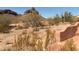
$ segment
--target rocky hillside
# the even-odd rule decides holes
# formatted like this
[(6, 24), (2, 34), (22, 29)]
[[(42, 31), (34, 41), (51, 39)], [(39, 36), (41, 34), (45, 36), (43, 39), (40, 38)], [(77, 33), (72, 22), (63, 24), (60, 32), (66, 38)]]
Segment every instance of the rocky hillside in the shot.
[[(22, 14), (22, 18), (23, 22), (27, 22), (26, 23), (27, 28), (28, 26), (37, 27), (42, 26), (49, 25), (47, 21), (45, 18), (40, 15), (38, 11), (37, 12), (35, 8), (31, 8), (33, 9), (27, 10), (24, 14), (23, 16)], [(46, 21), (47, 23), (45, 23)], [(44, 22), (44, 23), (43, 24), (43, 22)]]

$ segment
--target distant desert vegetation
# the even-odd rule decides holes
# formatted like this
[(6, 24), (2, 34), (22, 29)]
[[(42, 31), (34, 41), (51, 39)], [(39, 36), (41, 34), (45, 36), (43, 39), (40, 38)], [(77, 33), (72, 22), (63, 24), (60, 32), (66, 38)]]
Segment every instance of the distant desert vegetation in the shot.
[(27, 10), (22, 14), (18, 14), (17, 12), (7, 9), (3, 10), (0, 10), (0, 51), (78, 51), (79, 49), (79, 16), (73, 16), (71, 12), (66, 11), (61, 15), (56, 14), (54, 17), (45, 18), (42, 16), (41, 15), (33, 6), (31, 9)]

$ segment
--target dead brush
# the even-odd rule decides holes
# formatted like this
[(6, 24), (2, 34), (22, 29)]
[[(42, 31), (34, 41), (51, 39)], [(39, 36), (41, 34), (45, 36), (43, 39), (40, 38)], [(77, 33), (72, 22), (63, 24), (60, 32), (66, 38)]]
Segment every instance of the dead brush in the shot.
[(53, 41), (54, 37), (54, 33), (51, 33), (49, 29), (47, 30), (46, 31), (47, 35), (46, 33), (46, 37), (45, 40), (44, 38), (45, 42), (42, 41), (42, 38), (39, 38), (37, 34), (39, 34), (37, 32), (33, 31), (29, 33), (26, 32), (26, 31), (14, 39), (17, 39), (15, 41), (15, 45), (14, 43), (15, 50), (19, 50), (18, 51), (22, 50), (26, 51), (25, 50), (38, 51), (43, 51), (44, 49), (47, 50), (47, 47), (49, 43), (49, 41)]
[(49, 38), (51, 42), (51, 44), (55, 43), (56, 41), (55, 35), (56, 31), (54, 29), (52, 33), (50, 30), (50, 34)]
[(34, 31), (32, 32), (31, 32), (29, 36), (30, 36), (28, 41), (30, 42), (28, 43), (30, 47), (31, 46), (33, 48), (31, 49), (35, 51), (37, 49), (35, 47), (37, 39), (37, 35)]
[(30, 32), (32, 33), (23, 33), (17, 37), (17, 41), (16, 39), (15, 42), (14, 46), (16, 50), (30, 50), (30, 49), (35, 51), (37, 49), (35, 48), (36, 42), (36, 37), (37, 37), (34, 32)]
[(46, 44), (45, 48), (47, 49), (48, 44), (52, 44), (56, 42), (55, 33), (55, 31), (51, 32), (49, 29), (45, 31), (47, 32)]
[(43, 51), (42, 42), (42, 40), (41, 39), (37, 39), (35, 47), (36, 49), (36, 51)]
[(15, 50), (24, 50), (24, 48), (27, 48), (29, 36), (28, 37), (26, 33), (22, 33), (22, 34), (16, 37), (15, 40), (15, 45), (14, 43)]
[(73, 39), (69, 39), (69, 41), (68, 39), (61, 50), (64, 51), (77, 51), (76, 47), (74, 43)]

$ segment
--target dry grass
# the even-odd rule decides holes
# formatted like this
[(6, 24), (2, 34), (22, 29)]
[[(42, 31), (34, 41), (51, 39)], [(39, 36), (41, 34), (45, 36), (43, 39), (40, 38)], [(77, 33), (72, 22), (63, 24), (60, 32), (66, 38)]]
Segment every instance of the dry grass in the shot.
[[(25, 51), (29, 50), (34, 51), (43, 51), (44, 49), (47, 50), (47, 45), (48, 47), (50, 40), (52, 43), (52, 40), (54, 44), (55, 41), (54, 36), (55, 32), (53, 33), (50, 32), (50, 30), (47, 30), (46, 33), (46, 38), (45, 38), (42, 40), (43, 37), (39, 38), (37, 34), (39, 34), (37, 32), (33, 31), (29, 33), (26, 32), (28, 31), (24, 31), (24, 33), (23, 33), (14, 39), (17, 39), (15, 41), (15, 45), (14, 43), (15, 50), (20, 51)], [(43, 41), (44, 39), (44, 43)]]
[(15, 39), (15, 45), (14, 43), (15, 50), (24, 50), (24, 48), (26, 48), (28, 44), (28, 42), (29, 36), (26, 35), (26, 31), (25, 33), (23, 33), (17, 37)]
[[(37, 45), (39, 44), (36, 44), (37, 38), (36, 40), (37, 37), (35, 33), (33, 32), (32, 32), (28, 34), (26, 33), (22, 33), (22, 34), (18, 36), (17, 41), (15, 41), (15, 45), (14, 46), (16, 50), (34, 50), (32, 51), (40, 50), (40, 49), (41, 48)], [(37, 48), (35, 47), (38, 47), (40, 48), (39, 49)]]
[(69, 39), (71, 40), (67, 40), (63, 48), (62, 47), (62, 51), (76, 51), (77, 50), (75, 45), (73, 39)]

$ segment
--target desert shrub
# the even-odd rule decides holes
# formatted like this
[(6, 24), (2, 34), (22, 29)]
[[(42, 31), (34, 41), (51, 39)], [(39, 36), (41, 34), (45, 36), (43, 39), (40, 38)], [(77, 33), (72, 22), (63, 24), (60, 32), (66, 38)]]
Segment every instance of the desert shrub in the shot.
[(28, 42), (29, 36), (27, 36), (26, 32), (18, 36), (15, 40), (15, 44), (12, 46), (15, 47), (15, 50), (19, 50), (17, 51), (24, 50), (26, 48), (27, 49)]
[(50, 25), (58, 25), (61, 21), (61, 17), (57, 14), (53, 17), (55, 18), (49, 18), (47, 19)]
[(54, 25), (54, 22), (52, 18), (48, 18), (47, 20), (49, 23), (49, 25)]
[(77, 50), (75, 45), (73, 39), (69, 39), (71, 40), (67, 40), (63, 48), (61, 49), (64, 51), (76, 51)]
[(74, 22), (74, 16), (70, 13), (72, 12), (66, 12), (68, 11), (65, 12), (61, 15), (55, 14), (57, 15), (52, 18), (48, 18), (48, 21), (50, 25), (54, 25), (54, 24), (58, 25), (60, 22), (65, 23), (63, 22), (67, 22), (71, 24)]
[[(38, 51), (43, 51), (45, 49), (46, 51), (50, 40), (52, 42), (53, 40), (53, 43), (57, 41), (55, 41), (55, 36), (54, 38), (55, 34), (54, 36), (55, 32), (51, 33), (52, 32), (48, 29), (47, 31), (46, 29), (46, 38), (44, 39), (44, 43), (42, 39), (43, 38), (39, 38), (37, 34), (39, 33), (33, 31), (33, 32), (28, 33), (25, 31), (23, 32), (25, 33), (23, 33), (17, 37), (17, 40), (16, 40), (14, 45), (15, 49), (16, 50), (20, 50), (18, 51), (23, 50), (25, 51), (25, 50)], [(43, 45), (44, 44), (44, 47)]]
[(46, 30), (47, 34), (46, 38), (45, 49), (48, 50), (47, 48), (49, 44), (53, 44), (56, 43), (55, 32), (56, 31), (51, 32), (48, 28), (48, 30)]
[(61, 20), (58, 14), (56, 14), (56, 15), (53, 20), (54, 20), (54, 24), (58, 25), (59, 24)]
[(73, 23), (73, 14), (72, 16), (71, 12), (67, 12), (67, 11), (63, 13), (65, 14), (61, 16), (62, 22), (66, 22)]
[(50, 29), (46, 30), (47, 34), (46, 38), (45, 49), (47, 49), (48, 43), (49, 45), (50, 37), (50, 30), (48, 30)]
[(0, 32), (7, 32), (9, 29), (9, 25), (11, 21), (11, 19), (6, 15), (0, 15)]
[[(15, 46), (15, 50), (20, 50), (18, 51), (23, 50), (31, 50), (35, 51), (36, 50), (35, 46), (36, 42), (36, 37), (34, 33), (33, 32), (29, 34), (25, 33), (24, 33), (17, 37), (17, 41), (15, 41), (14, 48)], [(32, 36), (31, 37), (31, 35), (32, 35)]]

